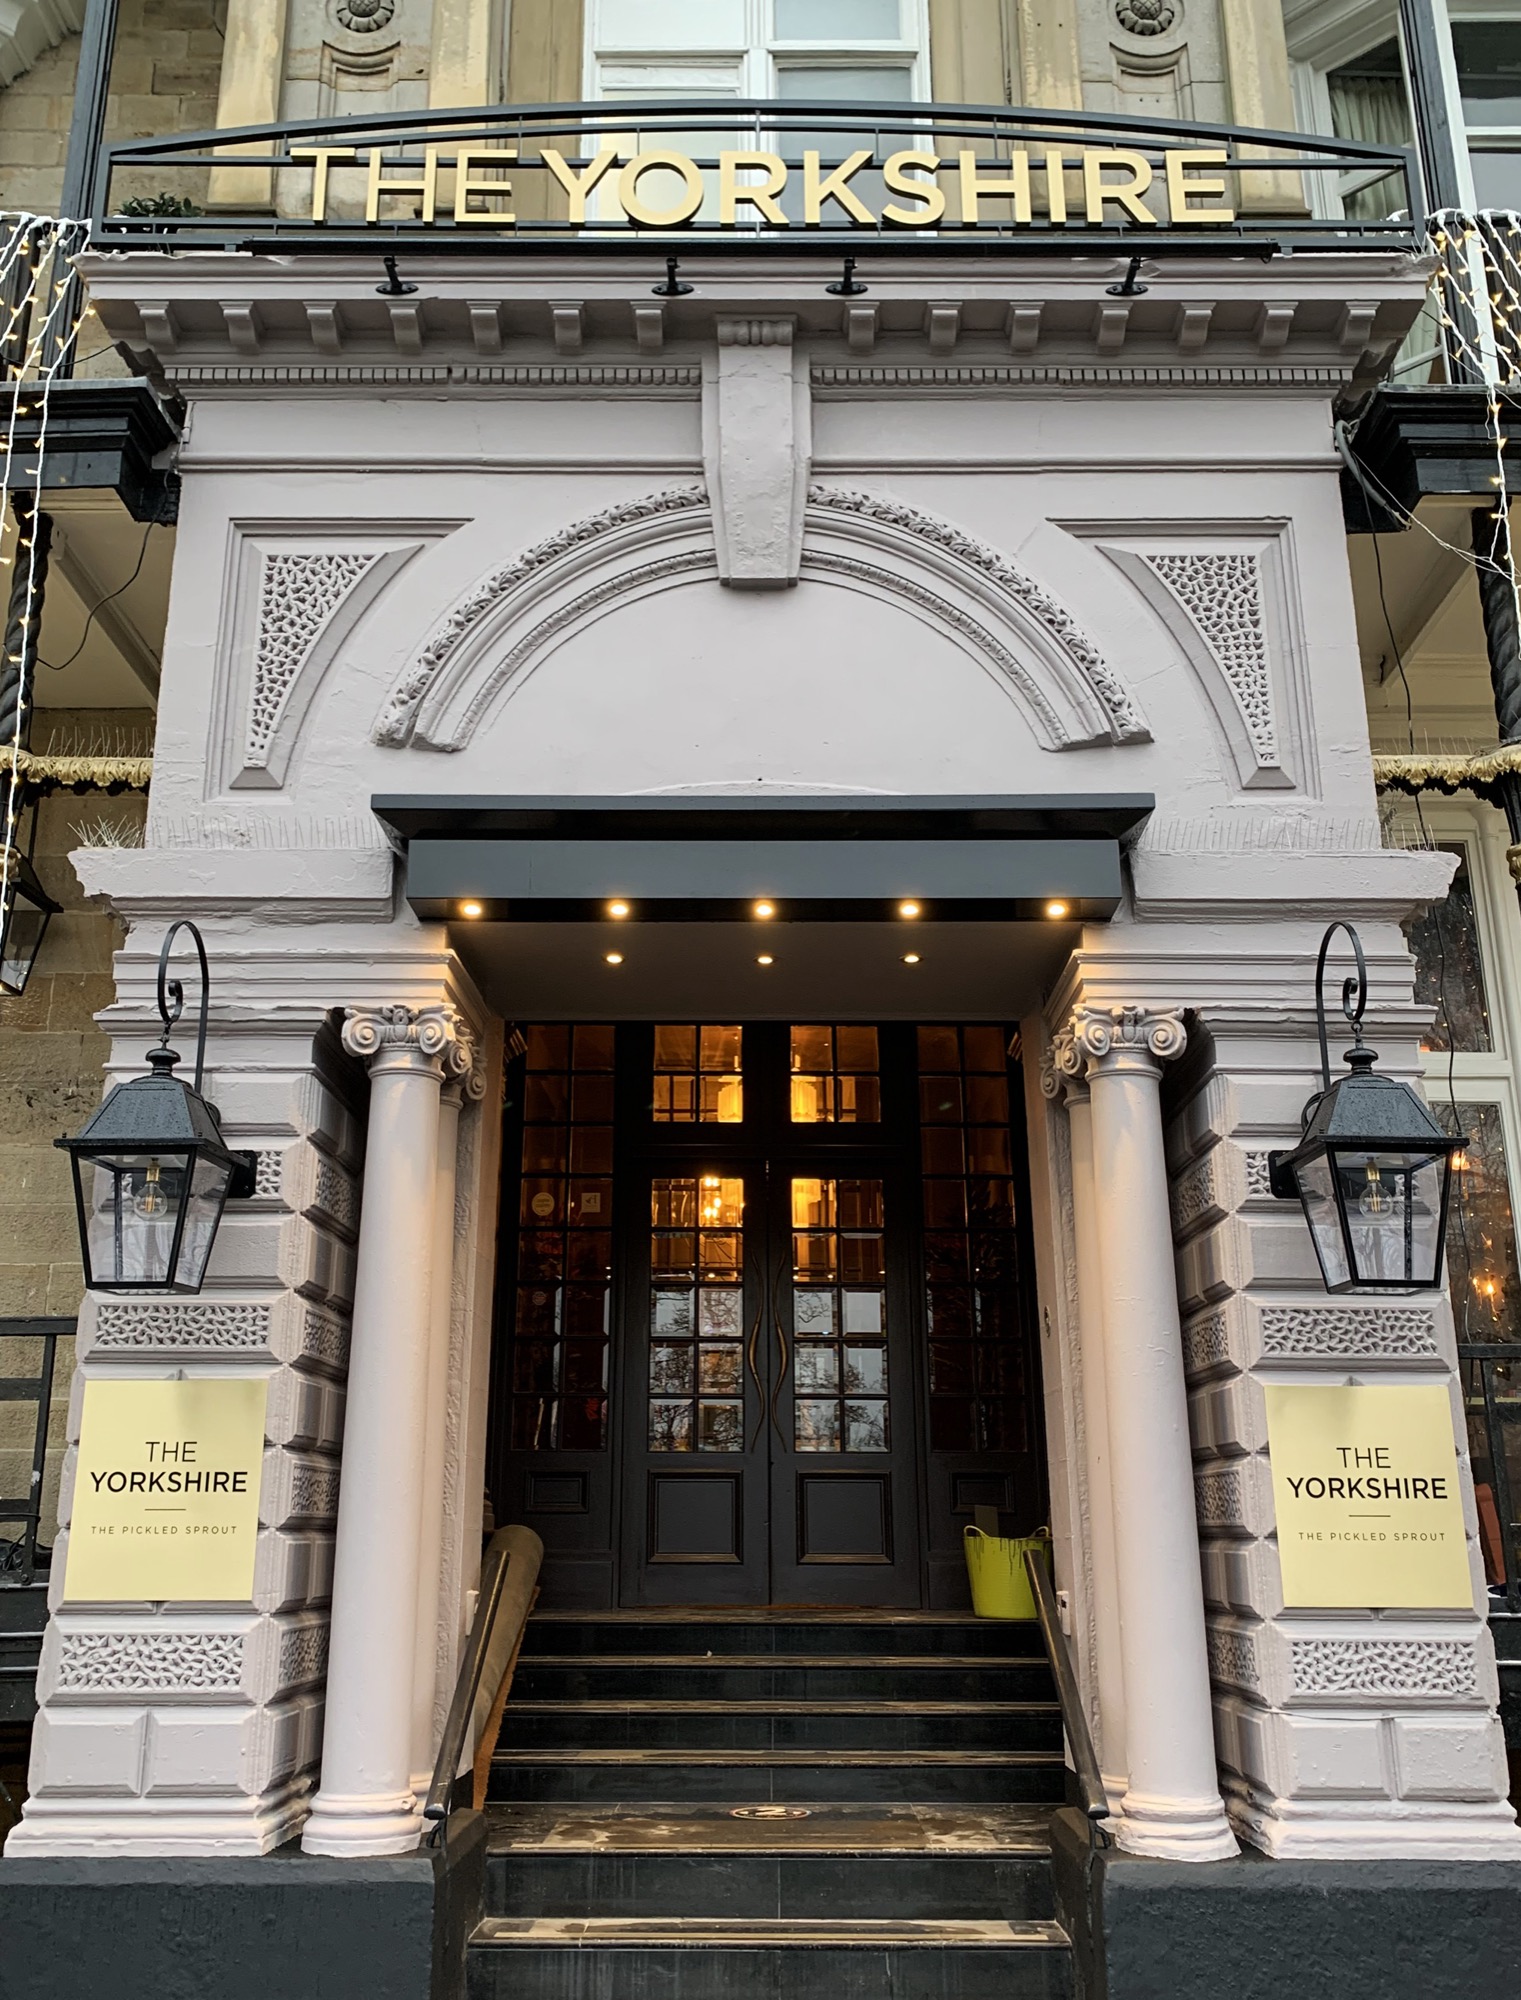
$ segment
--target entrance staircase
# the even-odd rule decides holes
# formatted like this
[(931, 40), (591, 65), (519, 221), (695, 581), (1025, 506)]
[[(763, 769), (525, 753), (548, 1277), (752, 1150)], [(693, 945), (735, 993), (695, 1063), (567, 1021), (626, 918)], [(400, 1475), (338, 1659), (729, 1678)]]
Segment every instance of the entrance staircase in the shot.
[(487, 1914), (470, 1943), (468, 1996), (476, 2000), (973, 2000), (1058, 2000), (1072, 1991), (1069, 1943), (1052, 1916), (1047, 1824), (1065, 1789), (1059, 1706), (1037, 1627), (947, 1615), (770, 1610), (751, 1612), (545, 1613), (529, 1621), (490, 1779)]

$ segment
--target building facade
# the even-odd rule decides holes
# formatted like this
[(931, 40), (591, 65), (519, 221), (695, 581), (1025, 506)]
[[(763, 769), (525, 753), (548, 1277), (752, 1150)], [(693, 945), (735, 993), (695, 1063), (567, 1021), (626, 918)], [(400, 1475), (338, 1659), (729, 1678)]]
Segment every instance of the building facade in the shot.
[[(1110, 1814), (1102, 1920), (1066, 1907), (1037, 1991), (1126, 1991), (1126, 1862), (1213, 1886), (1217, 1940), (1250, 1934), (1266, 1855), (1288, 1937), (1333, 1884), (1353, 1914), (1312, 1946), (1343, 1992), (1386, 1991), (1365, 1926), (1419, 1921), (1431, 1980), (1454, 1978), (1453, 1909), (1478, 1897), (1485, 1940), (1513, 1930), (1521, 1863), (1495, 1651), (1517, 1602), (1513, 1184), (1519, 1153), (1516, 824), (1505, 819), (1504, 649), (1472, 559), (1493, 486), (1395, 487), (1414, 420), (1396, 392), (1461, 395), (1475, 464), (1497, 437), (1509, 323), (1463, 321), (1461, 275), (1433, 293), (1425, 213), (1503, 208), (1517, 18), (1370, 5), (726, 0), (724, 7), (235, 0), (214, 29), (145, 3), (118, 28), (79, 365), (15, 418), (54, 537), (31, 722), (38, 860), (64, 904), (3, 1036), (29, 1165), (10, 1209), (16, 1317), (78, 1314), (77, 1362), (46, 1469), (58, 1516), (24, 1809), (6, 1841), (0, 1892), (151, 1881), (259, 1903), (277, 1849), (340, 1864), (377, 1896), (385, 1858), (412, 1856), (481, 1582), (482, 1527), (528, 1526), (543, 1543), (539, 1611), (575, 1631), (964, 1630), (964, 1532), (988, 1506), (1021, 1535), (1049, 1523), (1061, 1614)], [(144, 1064), (166, 927), (190, 917), (213, 968), (206, 1093), (254, 1167), (192, 1296), (77, 1291), (66, 1166), (43, 1147)], [(1302, 1214), (1270, 1182), (1317, 1079), (1316, 952), (1335, 921), (1360, 932), (1378, 1058), (1467, 1134), (1448, 1235), (1452, 1290), (1331, 1298)], [(91, 1386), (254, 1379), (267, 1390), (252, 1587), (240, 1597), (85, 1597), (70, 1589)], [(1341, 1385), (1446, 1396), (1466, 1566), (1461, 1601), (1320, 1604), (1286, 1583), (1268, 1423), (1280, 1393)], [(23, 8), (0, 110), (0, 155), (41, 173), (77, 44), (63, 15)], [(832, 1799), (744, 1747), (694, 1792), (583, 1788), (579, 1808), (681, 1796), (723, 1808), (754, 1757), (777, 1808)], [(79, 472), (90, 426), (132, 434), (178, 508)], [(92, 806), (61, 788), (151, 751), (151, 788)], [(1431, 96), (1453, 107), (1455, 198), (1432, 199)], [(594, 1893), (587, 1919), (650, 1916)]]

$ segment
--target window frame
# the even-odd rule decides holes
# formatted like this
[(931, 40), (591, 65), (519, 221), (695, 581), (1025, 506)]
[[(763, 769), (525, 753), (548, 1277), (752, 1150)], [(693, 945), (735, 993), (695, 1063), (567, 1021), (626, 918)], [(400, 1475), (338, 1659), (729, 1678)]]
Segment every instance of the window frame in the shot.
[[(1423, 794), (1419, 812), (1430, 838), (1438, 844), (1464, 846), (1472, 891), (1490, 1026), (1491, 1049), (1484, 1051), (1423, 1050), (1421, 1076), (1425, 1097), (1434, 1106), (1455, 1104), (1460, 1120), (1465, 1106), (1495, 1105), (1499, 1113), (1512, 1218), (1521, 1227), (1521, 1074), (1513, 1025), (1521, 1016), (1521, 914), (1506, 858), (1510, 840), (1503, 814), (1480, 802)], [(1414, 809), (1401, 815), (1401, 825), (1411, 825)], [(1461, 1316), (1454, 1300), (1454, 1327), (1461, 1329)]]
[[(609, 87), (621, 91), (637, 88), (626, 81), (611, 82), (608, 71), (652, 71), (663, 79), (650, 85), (651, 97), (666, 91), (770, 99), (780, 96), (778, 78), (783, 69), (824, 68), (877, 68), (910, 71), (909, 103), (931, 101), (929, 0), (899, 0), (901, 36), (894, 40), (782, 39), (774, 34), (774, 0), (741, 0), (747, 38), (744, 46), (695, 40), (690, 47), (652, 47), (606, 41), (602, 32), (602, 0), (589, 0), (583, 44), (583, 88), (587, 101), (601, 101)], [(708, 81), (685, 83), (685, 76), (718, 71), (730, 67), (734, 84), (717, 89)], [(703, 0), (691, 0), (694, 26), (711, 15)]]

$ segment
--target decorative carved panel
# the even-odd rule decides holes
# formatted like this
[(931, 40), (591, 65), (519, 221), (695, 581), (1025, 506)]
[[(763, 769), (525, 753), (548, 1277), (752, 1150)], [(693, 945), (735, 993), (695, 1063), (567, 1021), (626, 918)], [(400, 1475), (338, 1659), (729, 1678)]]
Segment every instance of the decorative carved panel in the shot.
[(1291, 1640), (1290, 1653), (1294, 1691), (1297, 1695), (1325, 1697), (1355, 1696), (1375, 1700), (1418, 1697), (1436, 1700), (1472, 1701), (1481, 1698), (1476, 1648), (1464, 1640), (1381, 1640), (1309, 1638)]
[(124, 1698), (154, 1694), (236, 1694), (241, 1690), (244, 1643), (243, 1633), (170, 1629), (147, 1632), (106, 1630), (65, 1630), (60, 1637), (56, 1687), (61, 1695), (109, 1694)]

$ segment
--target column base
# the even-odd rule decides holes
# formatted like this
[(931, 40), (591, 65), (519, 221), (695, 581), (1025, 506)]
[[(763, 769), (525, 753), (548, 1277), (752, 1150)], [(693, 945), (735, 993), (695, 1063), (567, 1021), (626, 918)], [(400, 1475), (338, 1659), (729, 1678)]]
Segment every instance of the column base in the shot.
[(1459, 1803), (1424, 1808), (1404, 1800), (1384, 1818), (1367, 1811), (1337, 1814), (1268, 1810), (1232, 1800), (1232, 1821), (1244, 1842), (1277, 1860), (1310, 1859), (1442, 1861), (1483, 1860), (1521, 1862), (1521, 1830), (1507, 1802), (1467, 1807)]
[(374, 1857), (410, 1853), (418, 1847), (424, 1826), (414, 1794), (410, 1790), (400, 1795), (337, 1795), (319, 1790), (302, 1835), (302, 1849), (305, 1854), (342, 1858)]
[(302, 1777), (257, 1800), (171, 1798), (118, 1800), (33, 1794), (25, 1803), (22, 1820), (12, 1828), (3, 1845), (6, 1858), (259, 1857), (285, 1844), (299, 1832), (310, 1802), (311, 1780)]
[(1115, 1829), (1115, 1841), (1123, 1852), (1160, 1859), (1193, 1862), (1209, 1862), (1236, 1858), (1240, 1850), (1219, 1797), (1177, 1798), (1142, 1794), (1128, 1789), (1121, 1802), (1119, 1822)]

